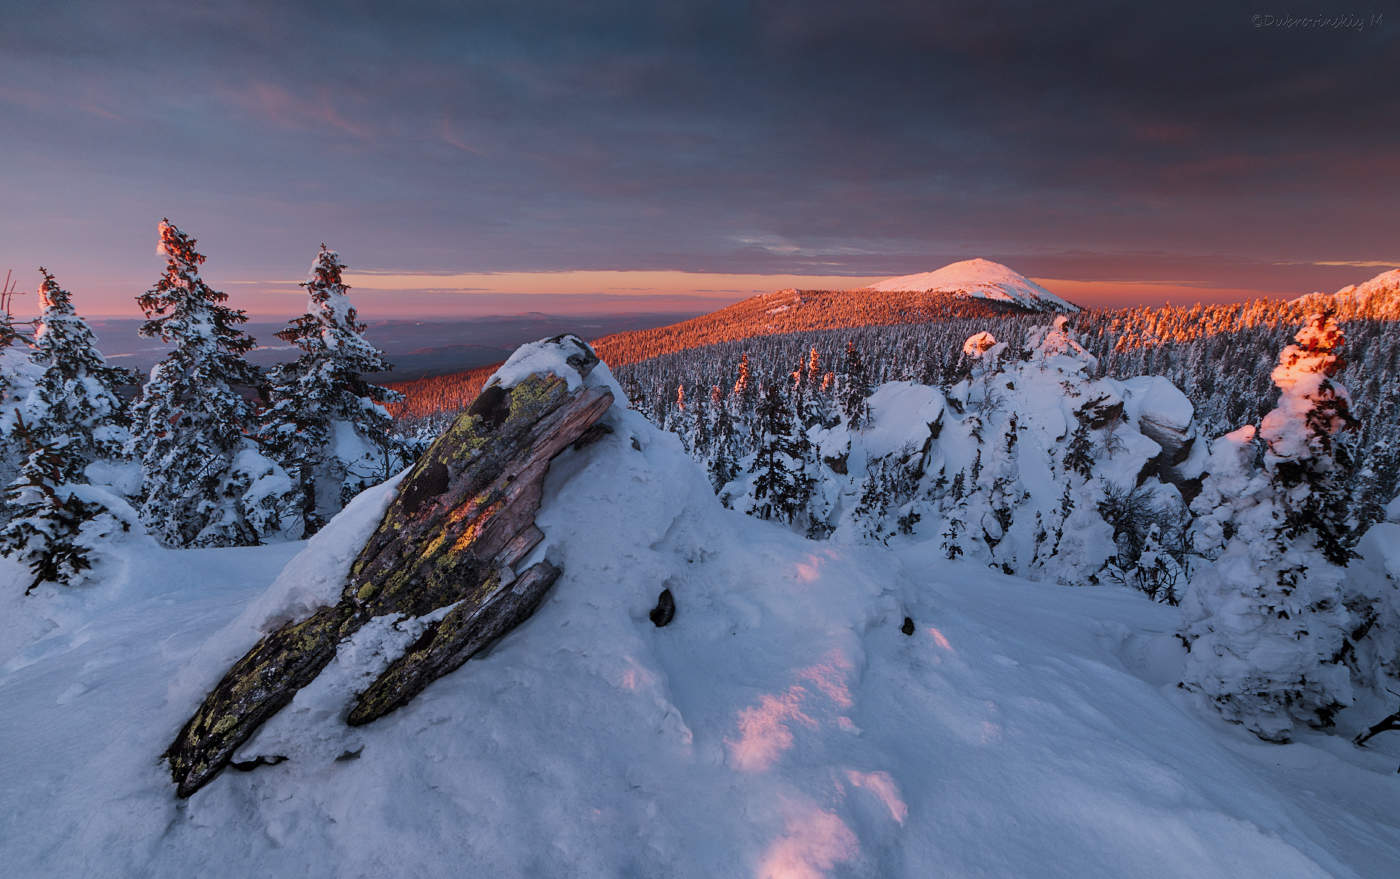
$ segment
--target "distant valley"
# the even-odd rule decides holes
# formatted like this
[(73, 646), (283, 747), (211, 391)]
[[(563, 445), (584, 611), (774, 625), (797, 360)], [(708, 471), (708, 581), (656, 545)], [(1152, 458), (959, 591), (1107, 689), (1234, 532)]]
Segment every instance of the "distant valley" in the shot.
[[(372, 376), (377, 381), (404, 381), (461, 371), (503, 361), (520, 343), (565, 332), (575, 332), (591, 338), (657, 327), (693, 317), (693, 313), (659, 312), (583, 315), (557, 315), (534, 313), (482, 317), (469, 319), (369, 320), (367, 334), (395, 366), (391, 372)], [(143, 321), (135, 319), (97, 319), (90, 322), (107, 357), (112, 363), (145, 373), (165, 354), (166, 348), (158, 339), (142, 338), (137, 332)], [(248, 359), (263, 368), (292, 358), (290, 345), (274, 336), (287, 322), (251, 321), (246, 327), (259, 344)]]

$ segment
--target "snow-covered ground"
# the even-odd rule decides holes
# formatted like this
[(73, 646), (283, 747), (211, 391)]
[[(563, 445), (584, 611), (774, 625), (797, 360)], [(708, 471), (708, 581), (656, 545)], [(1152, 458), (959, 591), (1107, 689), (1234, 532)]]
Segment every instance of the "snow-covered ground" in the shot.
[[(379, 660), (372, 638), (344, 644), (335, 663), (242, 750), (241, 758), (282, 753), (289, 761), (247, 773), (229, 771), (187, 801), (178, 800), (159, 755), (204, 692), (265, 627), (306, 608), (334, 586), (391, 488), (363, 498), (310, 543), (227, 550), (144, 551), (101, 586), (23, 597), (21, 571), (0, 561), (0, 859), (8, 876), (559, 876), (563, 877), (1084, 876), (1279, 877), (1400, 875), (1400, 743), (1380, 738), (1364, 752), (1340, 737), (1305, 733), (1293, 745), (1265, 745), (1174, 687), (1181, 661), (1175, 610), (1118, 587), (1073, 588), (1023, 581), (943, 558), (935, 544), (857, 545), (806, 541), (784, 528), (723, 509), (676, 439), (615, 406), (612, 435), (554, 461), (541, 514), (542, 552), (565, 571), (540, 611), (493, 650), (433, 684), (410, 705), (364, 728), (344, 725), (345, 693)], [(659, 630), (646, 617), (663, 587), (676, 596), (676, 619)]]
[(971, 297), (1007, 302), (1042, 311), (1079, 311), (1078, 307), (1003, 264), (979, 258), (952, 263), (934, 271), (890, 278), (872, 285), (867, 289), (884, 292), (929, 291), (960, 292)]

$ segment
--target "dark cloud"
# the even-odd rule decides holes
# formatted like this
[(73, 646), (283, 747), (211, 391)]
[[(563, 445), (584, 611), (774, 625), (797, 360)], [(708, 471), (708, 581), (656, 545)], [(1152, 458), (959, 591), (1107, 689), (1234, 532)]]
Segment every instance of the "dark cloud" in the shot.
[(1253, 15), (1289, 13), (1240, 4), (827, 2), (822, 0), (752, 2), (226, 3), (219, 2), (13, 2), (0, 36), (0, 118), (6, 122), (6, 204), (0, 223), (0, 259), (17, 264), (70, 261), (75, 273), (140, 277), (149, 272), (154, 220), (165, 214), (190, 227), (231, 270), (295, 272), (324, 238), (363, 266), (455, 270), (607, 268), (876, 273), (923, 270), (946, 258), (998, 255), (1029, 274), (1134, 277), (1236, 285), (1252, 270), (1276, 283), (1280, 263), (1395, 258), (1394, 194), (1400, 175), (1400, 106), (1394, 50), (1400, 10), (1362, 9), (1363, 28), (1254, 27)]

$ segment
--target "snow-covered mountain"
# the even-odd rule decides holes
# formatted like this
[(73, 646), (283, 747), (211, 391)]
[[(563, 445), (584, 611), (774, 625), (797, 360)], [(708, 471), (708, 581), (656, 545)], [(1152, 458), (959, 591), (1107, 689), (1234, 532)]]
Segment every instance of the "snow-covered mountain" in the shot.
[(1370, 279), (1359, 284), (1348, 285), (1331, 294), (1317, 292), (1296, 298), (1291, 302), (1302, 305), (1321, 304), (1328, 300), (1338, 307), (1353, 309), (1363, 309), (1369, 312), (1386, 315), (1400, 315), (1400, 268), (1381, 273)]
[[(1290, 747), (1265, 746), (1176, 687), (1183, 658), (1175, 610), (1123, 588), (1067, 588), (996, 574), (982, 561), (950, 561), (937, 541), (815, 541), (722, 507), (678, 440), (627, 408), (621, 389), (601, 365), (586, 380), (616, 395), (600, 438), (553, 459), (536, 523), (546, 537), (535, 553), (564, 571), (540, 609), (489, 652), (435, 682), (412, 703), (365, 727), (343, 723), (346, 699), (415, 636), (410, 621), (383, 618), (340, 644), (330, 666), (242, 748), (238, 761), (278, 755), (285, 762), (223, 775), (183, 802), (156, 756), (220, 674), (266, 631), (335, 599), (357, 553), (398, 490), (392, 482), (364, 493), (310, 542), (241, 549), (133, 550), (93, 587), (22, 594), (20, 567), (0, 560), (0, 851), (14, 876), (459, 876), (464, 868), (497, 876), (861, 876), (1382, 876), (1400, 873), (1393, 744), (1362, 751), (1304, 730)], [(897, 385), (881, 389), (860, 455), (869, 460), (927, 437), (938, 414)], [(1141, 427), (1180, 416), (1166, 388), (1117, 387), (1126, 419), (1112, 467), (1134, 473), (1144, 458)], [(1079, 352), (1061, 334), (1040, 340), (1045, 370), (1078, 387)], [(981, 380), (957, 404), (986, 414), (989, 448), (1018, 400), (995, 405)], [(1039, 449), (1045, 423), (1068, 420), (1064, 404), (1045, 402), (1016, 445)], [(675, 619), (660, 629), (647, 616), (663, 587), (675, 595)], [(1059, 379), (1025, 392), (1050, 397)]]
[(868, 289), (881, 292), (926, 291), (957, 293), (970, 297), (1011, 303), (1029, 309), (1045, 311), (1077, 312), (1079, 308), (1005, 265), (981, 258), (976, 258), (952, 263), (934, 271), (891, 278), (872, 285)]

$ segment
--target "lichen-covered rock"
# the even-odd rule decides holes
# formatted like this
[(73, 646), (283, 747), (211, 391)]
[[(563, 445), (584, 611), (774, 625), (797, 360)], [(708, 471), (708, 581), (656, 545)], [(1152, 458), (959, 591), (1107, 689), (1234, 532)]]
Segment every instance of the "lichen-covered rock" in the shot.
[[(378, 527), (358, 555), (339, 602), (267, 635), (229, 670), (165, 751), (180, 797), (190, 796), (224, 768), (241, 745), (334, 658), (338, 643), (372, 619), (390, 614), (413, 619), (450, 607), (358, 697), (346, 720), (353, 724), (367, 723), (406, 703), (436, 678), (451, 671), (533, 614), (560, 571), (544, 561), (518, 573), (514, 569), (544, 537), (534, 523), (550, 459), (588, 432), (613, 403), (611, 392), (543, 370), (490, 386), (433, 445), (405, 479)], [(541, 344), (570, 345), (567, 365), (585, 376), (598, 360), (576, 336)]]

